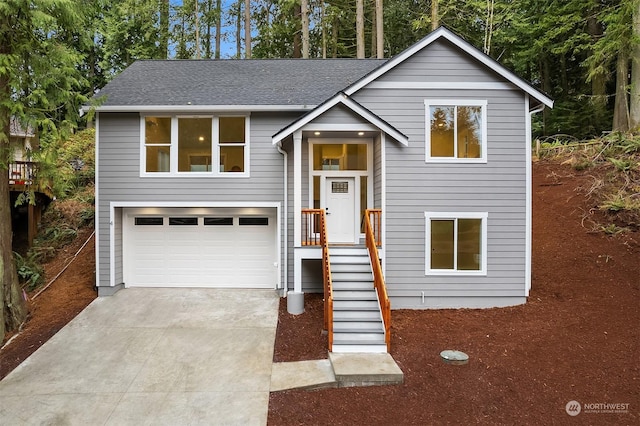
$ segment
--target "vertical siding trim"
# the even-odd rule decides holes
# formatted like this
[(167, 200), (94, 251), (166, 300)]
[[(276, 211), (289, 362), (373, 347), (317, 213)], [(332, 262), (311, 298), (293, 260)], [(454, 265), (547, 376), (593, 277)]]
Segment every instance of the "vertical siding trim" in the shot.
[(381, 157), (381, 190), (382, 226), (381, 232), (382, 252), (378, 252), (381, 258), (383, 276), (386, 276), (386, 269), (387, 263), (385, 258), (386, 248), (386, 226), (388, 213), (386, 209), (387, 208), (386, 193), (386, 133), (380, 131)]
[(531, 129), (532, 114), (542, 111), (544, 105), (530, 112), (530, 97), (528, 93), (525, 93), (524, 100), (526, 155), (526, 189), (525, 202), (526, 206), (525, 229), (525, 287), (524, 292), (525, 296), (529, 296), (532, 282), (532, 189), (532, 156), (531, 152), (532, 148), (532, 127)]
[(100, 120), (99, 122), (100, 113), (96, 111), (95, 136), (95, 145), (94, 150), (95, 154), (94, 173), (94, 183), (95, 187), (94, 202), (94, 216), (95, 244), (94, 250), (95, 256), (95, 280), (96, 286), (100, 287), (100, 255), (99, 251), (100, 245), (100, 217), (99, 213), (100, 209), (99, 196), (99, 175), (100, 177), (99, 170), (100, 166), (99, 157), (99, 148)]
[[(111, 288), (115, 286), (116, 267), (115, 264), (115, 209), (114, 204), (115, 203), (111, 202), (109, 208), (109, 257), (110, 275), (109, 279)], [(123, 278), (124, 276), (124, 270), (123, 272)]]

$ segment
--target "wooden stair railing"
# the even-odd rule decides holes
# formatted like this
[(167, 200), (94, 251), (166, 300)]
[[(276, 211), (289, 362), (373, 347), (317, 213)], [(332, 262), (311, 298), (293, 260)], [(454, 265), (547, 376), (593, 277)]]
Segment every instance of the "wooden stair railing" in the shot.
[(324, 327), (328, 334), (328, 349), (331, 353), (333, 345), (333, 293), (331, 276), (329, 252), (326, 231), (325, 211), (322, 209), (302, 209), (302, 224), (303, 228), (302, 239), (302, 246), (321, 246), (322, 250), (322, 264), (323, 276), (324, 298)]
[(377, 292), (385, 330), (385, 340), (387, 347), (387, 351), (390, 352), (390, 348), (391, 336), (390, 332), (391, 326), (391, 306), (388, 296), (378, 252), (378, 247), (382, 247), (381, 234), (382, 227), (381, 222), (382, 211), (379, 209), (367, 209), (365, 213), (365, 226), (366, 246), (369, 253), (374, 279), (374, 286)]

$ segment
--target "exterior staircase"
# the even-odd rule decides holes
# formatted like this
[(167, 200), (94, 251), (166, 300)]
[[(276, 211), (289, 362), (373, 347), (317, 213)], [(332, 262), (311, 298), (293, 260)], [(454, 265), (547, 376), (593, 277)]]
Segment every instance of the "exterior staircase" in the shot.
[(333, 345), (332, 352), (345, 353), (386, 353), (385, 330), (377, 294), (374, 286), (372, 269), (368, 252), (366, 247), (360, 246), (349, 247), (329, 246), (331, 275), (333, 291)]

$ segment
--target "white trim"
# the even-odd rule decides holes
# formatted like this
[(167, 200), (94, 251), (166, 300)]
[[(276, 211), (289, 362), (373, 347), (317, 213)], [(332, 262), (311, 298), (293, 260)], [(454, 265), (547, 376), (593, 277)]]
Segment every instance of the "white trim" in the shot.
[(94, 218), (95, 240), (94, 244), (95, 262), (95, 282), (98, 287), (100, 284), (100, 226), (101, 228), (100, 219), (100, 213), (99, 175), (100, 162), (99, 159), (99, 133), (100, 129), (99, 122), (99, 113), (95, 113), (95, 145), (94, 152), (95, 150), (94, 181), (95, 188), (94, 201)]
[(339, 124), (323, 123), (309, 123), (301, 128), (300, 130), (305, 131), (344, 131), (348, 132), (363, 131), (379, 131), (379, 129), (373, 125), (368, 123)]
[(384, 133), (380, 134), (381, 152), (381, 198), (382, 220), (381, 240), (382, 244), (382, 249), (378, 253), (381, 258), (383, 276), (386, 276), (386, 268), (387, 262), (385, 261), (386, 251), (387, 208), (386, 189), (386, 141)]
[[(146, 113), (140, 113), (140, 155), (139, 176), (155, 178), (231, 178), (250, 178), (250, 114), (215, 114), (197, 115), (163, 114), (154, 115)], [(178, 172), (179, 151), (178, 147), (179, 141), (179, 122), (180, 118), (200, 118), (211, 119), (211, 172)], [(149, 116), (167, 118), (171, 118), (171, 143), (157, 146), (170, 146), (170, 172), (146, 172), (146, 151), (145, 134), (146, 130), (145, 119)], [(230, 144), (220, 145), (219, 140), (219, 121), (220, 117), (245, 117), (245, 142), (241, 144)], [(220, 146), (242, 146), (244, 150), (244, 172), (220, 172), (219, 168), (220, 160)]]
[[(293, 136), (293, 151), (294, 161), (293, 180), (294, 202), (293, 217), (294, 215), (294, 247), (301, 247), (301, 218), (302, 202), (301, 198), (302, 182), (302, 131), (297, 131)], [(293, 282), (296, 287), (296, 292), (301, 291), (298, 287), (302, 285), (297, 282)]]
[[(93, 108), (96, 112), (123, 112), (156, 113), (160, 112), (165, 113), (212, 113), (235, 112), (264, 111), (309, 111), (316, 107), (316, 105), (106, 105)], [(83, 106), (82, 111), (89, 112), (92, 108), (91, 106)], [(100, 98), (99, 92), (95, 97)]]
[[(281, 212), (282, 206), (280, 202), (173, 202), (161, 201), (157, 202), (151, 201), (140, 202), (132, 201), (112, 201), (109, 206), (110, 216), (110, 286), (115, 287), (115, 243), (114, 239), (115, 235), (114, 225), (116, 208), (143, 208), (147, 207), (160, 208), (276, 208), (276, 250), (279, 259), (278, 264), (279, 269), (282, 263), (281, 254), (282, 240), (281, 235), (282, 225)], [(282, 274), (278, 273), (276, 288), (280, 289), (282, 285)], [(125, 223), (122, 223), (122, 232), (124, 232)], [(123, 244), (125, 244), (123, 236)]]
[(525, 123), (526, 157), (526, 190), (525, 194), (526, 206), (525, 229), (525, 296), (529, 296), (532, 284), (532, 190), (533, 192), (532, 183), (532, 125), (531, 127), (532, 114), (542, 111), (544, 105), (531, 111), (529, 109), (529, 95), (525, 93), (524, 102)]
[[(442, 275), (469, 276), (487, 276), (488, 242), (488, 212), (432, 212), (424, 211), (425, 223), (425, 275), (431, 276)], [(481, 219), (481, 251), (480, 270), (476, 271), (460, 270), (453, 270), (431, 269), (430, 265), (429, 256), (431, 252), (431, 242), (430, 238), (431, 224), (431, 219), (449, 219), (453, 220), (462, 219)], [(454, 235), (457, 235), (457, 228), (454, 228)]]
[(392, 81), (386, 82), (373, 81), (366, 87), (369, 89), (431, 89), (435, 90), (439, 89), (474, 90), (512, 90), (519, 89), (511, 83), (495, 82), (422, 82), (418, 81), (412, 82), (396, 82)]
[[(424, 109), (425, 123), (425, 163), (487, 163), (488, 139), (488, 130), (487, 118), (488, 102), (486, 99), (482, 100), (468, 99), (443, 99), (429, 98), (424, 100), (425, 110)], [(480, 148), (481, 154), (479, 158), (438, 157), (431, 157), (431, 148), (430, 107), (432, 106), (480, 106), (482, 116), (481, 141)], [(454, 150), (457, 149), (457, 145), (454, 141)], [(457, 119), (455, 124), (457, 127)]]
[(408, 146), (408, 137), (374, 114), (351, 99), (343, 93), (339, 93), (327, 101), (299, 119), (295, 121), (272, 137), (272, 143), (275, 144), (281, 141), (293, 133), (300, 130), (309, 123), (333, 107), (340, 103), (350, 109), (355, 113), (359, 115), (382, 131), (386, 133), (403, 145)]
[(440, 27), (428, 35), (420, 41), (393, 58), (371, 73), (347, 88), (344, 92), (349, 96), (353, 94), (388, 72), (440, 38), (444, 38), (466, 53), (504, 78), (545, 105), (551, 108), (553, 107), (553, 101), (547, 96), (530, 85), (502, 66), (497, 62), (477, 49), (467, 42), (444, 27)]
[[(375, 177), (374, 170), (374, 158), (375, 142), (373, 138), (323, 138), (320, 136), (307, 139), (308, 159), (307, 170), (308, 168), (308, 204), (309, 208), (313, 208), (313, 191), (314, 187), (313, 176), (320, 176), (320, 209), (326, 208), (326, 178), (354, 178), (355, 200), (356, 204), (360, 207), (360, 198), (361, 176), (367, 177), (367, 208), (373, 208), (374, 192), (373, 182)], [(367, 170), (313, 170), (313, 145), (323, 145), (324, 144), (365, 144), (367, 147)], [(354, 237), (356, 243), (359, 238), (364, 238), (365, 234), (360, 232), (360, 210), (356, 208), (355, 232)]]

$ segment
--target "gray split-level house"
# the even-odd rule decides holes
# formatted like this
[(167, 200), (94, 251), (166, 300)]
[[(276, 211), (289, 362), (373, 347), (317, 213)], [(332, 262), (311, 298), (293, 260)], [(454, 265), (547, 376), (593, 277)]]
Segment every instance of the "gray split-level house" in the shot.
[[(366, 209), (379, 209), (379, 255), (392, 308), (482, 308), (524, 304), (531, 288), (531, 115), (553, 105), (550, 98), (447, 29), (440, 28), (392, 59), (160, 60), (137, 61), (126, 69), (98, 94), (104, 100), (96, 109), (96, 174), (97, 286), (100, 297), (127, 287), (221, 287), (273, 289), (288, 295), (322, 291), (321, 249), (314, 245), (318, 225), (305, 209), (325, 209), (327, 238), (336, 259), (358, 250), (364, 240), (363, 220)], [(370, 267), (336, 265), (334, 281), (340, 281), (338, 274), (351, 272), (353, 284), (345, 299), (357, 299), (358, 290), (371, 289)], [(335, 299), (334, 332), (366, 327), (355, 312), (341, 319)], [(344, 351), (361, 351), (356, 340), (342, 342)], [(334, 345), (339, 346), (341, 335), (335, 334)], [(366, 306), (366, 299), (351, 304)]]

